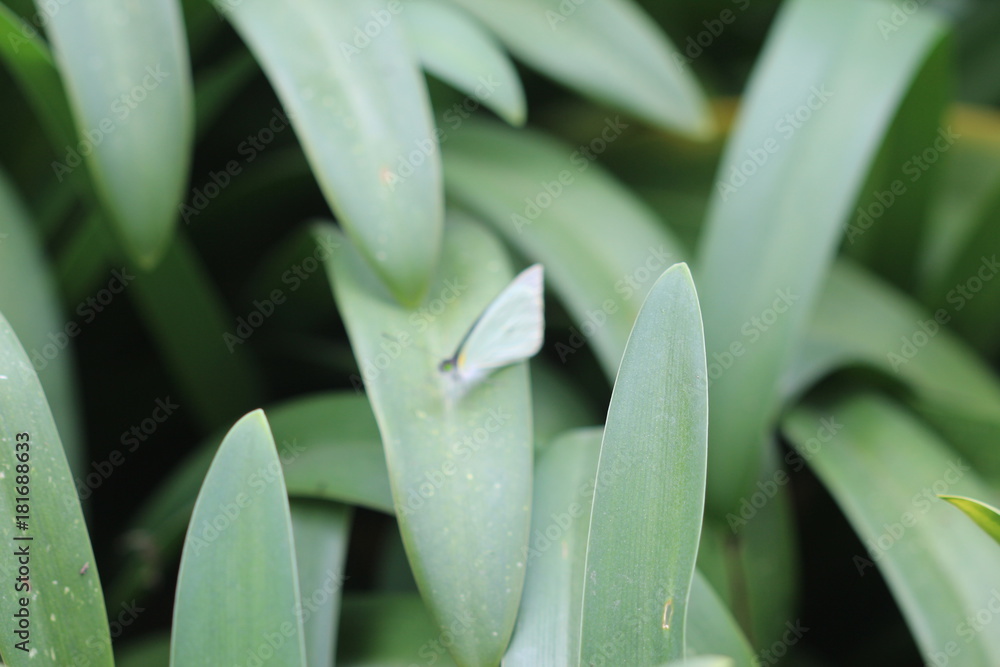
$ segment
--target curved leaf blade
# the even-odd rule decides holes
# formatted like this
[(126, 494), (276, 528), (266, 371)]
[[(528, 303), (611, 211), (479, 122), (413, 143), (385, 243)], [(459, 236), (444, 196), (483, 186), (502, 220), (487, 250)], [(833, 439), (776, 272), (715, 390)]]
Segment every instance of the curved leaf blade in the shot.
[(356, 250), (345, 242), (332, 254), (331, 283), (379, 425), (401, 534), (416, 582), (442, 633), (459, 620), (470, 625), (448, 648), (461, 665), (494, 665), (499, 662), (514, 626), (525, 572), (523, 554), (529, 532), (533, 457), (529, 382), (524, 362), (498, 369), (458, 399), (454, 399), (438, 366), (451, 356), (480, 313), (513, 277), (501, 245), (482, 228), (458, 218), (450, 219), (445, 236), (443, 260), (427, 301), (420, 308), (408, 309), (393, 302)]
[(697, 295), (687, 265), (677, 264), (663, 273), (649, 292), (630, 336), (614, 388), (602, 444), (588, 540), (582, 616), (581, 663), (593, 664), (613, 646), (614, 660), (620, 664), (655, 664), (684, 658), (687, 609), (701, 529), (704, 499), (708, 429), (708, 395), (704, 341)]
[(186, 182), (193, 134), (193, 97), (190, 68), (180, 9), (176, 0), (149, 0), (141, 3), (124, 0), (94, 0), (64, 4), (50, 16), (48, 31), (75, 120), (78, 143), (66, 146), (53, 168), (60, 181), (86, 158), (101, 199), (132, 257), (143, 267), (153, 267), (169, 243)]
[[(885, 398), (874, 395), (856, 394), (831, 403), (795, 409), (782, 426), (796, 448), (826, 485), (864, 543), (865, 551), (852, 557), (860, 576), (876, 566), (882, 572), (927, 662), (934, 663), (940, 653), (950, 658), (949, 665), (976, 667), (1000, 662), (1000, 634), (988, 631), (976, 633), (967, 620), (993, 604), (1000, 586), (996, 543), (978, 527), (967, 521), (957, 521), (952, 510), (935, 494), (950, 493), (995, 499), (996, 493), (979, 479), (976, 473), (927, 428)], [(836, 433), (820, 432), (821, 418), (831, 419), (842, 426)]]
[[(287, 111), (324, 195), (346, 231), (398, 300), (412, 305), (423, 297), (439, 257), (443, 220), (443, 194), (440, 159), (426, 88), (395, 13), (375, 0), (295, 0), (278, 5), (268, 0), (216, 1), (259, 60)], [(364, 34), (370, 21), (379, 27), (374, 38)]]
[(951, 503), (961, 510), (989, 535), (1000, 544), (1000, 510), (986, 503), (970, 498), (948, 495), (940, 495), (939, 497)]
[(297, 613), (301, 605), (289, 505), (276, 449), (265, 414), (258, 409), (239, 420), (227, 434), (215, 456), (195, 504), (184, 547), (176, 592), (171, 643), (171, 665), (178, 667), (213, 667), (224, 664), (237, 664), (264, 651), (270, 652), (269, 663), (298, 667), (306, 663), (301, 614)]
[(943, 24), (926, 12), (911, 16), (906, 29), (885, 40), (878, 25), (893, 11), (888, 5), (857, 0), (836, 3), (825, 0), (796, 0), (785, 5), (754, 74), (739, 123), (720, 164), (716, 185), (719, 196), (712, 201), (697, 266), (704, 310), (712, 384), (712, 440), (708, 498), (709, 511), (720, 518), (737, 507), (741, 496), (751, 489), (761, 461), (762, 437), (777, 414), (780, 377), (801, 334), (833, 257), (845, 222), (900, 102), (923, 63), (944, 37)]
[(508, 0), (504, 2), (485, 0), (453, 0), (476, 16), (500, 37), (514, 55), (541, 71), (591, 97), (613, 104), (654, 124), (700, 138), (708, 137), (713, 132), (713, 122), (697, 83), (683, 67), (684, 58), (642, 9), (629, 0), (606, 0), (599, 2), (567, 3), (560, 0)]
[(477, 23), (451, 4), (437, 0), (408, 0), (402, 13), (411, 43), (424, 69), (444, 80), (477, 102), (487, 106), (512, 125), (524, 124), (527, 111), (522, 85), (514, 66), (494, 38)]
[(39, 240), (35, 236), (33, 226), (25, 209), (7, 180), (6, 175), (0, 170), (0, 286), (0, 309), (24, 345), (41, 382), (63, 443), (63, 449), (72, 470), (78, 473), (83, 462), (83, 454), (79, 436), (81, 428), (74, 370), (75, 365), (71, 339), (81, 329), (76, 322), (68, 323), (63, 318), (56, 285)]
[[(69, 466), (41, 386), (30, 361), (5, 317), (0, 313), (0, 443), (0, 473), (4, 482), (0, 487), (0, 536), (8, 547), (0, 560), (0, 572), (9, 583), (9, 591), (0, 597), (0, 611), (9, 624), (0, 641), (0, 653), (8, 666), (46, 665), (59, 666), (84, 662), (101, 667), (113, 666), (111, 641), (99, 575)], [(14, 524), (17, 517), (23, 517), (24, 528)], [(28, 628), (22, 628), (20, 618), (25, 618)]]

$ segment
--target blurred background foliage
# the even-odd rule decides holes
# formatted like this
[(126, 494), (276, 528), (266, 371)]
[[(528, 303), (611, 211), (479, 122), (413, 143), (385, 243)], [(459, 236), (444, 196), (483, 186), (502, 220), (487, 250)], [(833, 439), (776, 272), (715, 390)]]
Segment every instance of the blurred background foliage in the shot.
[[(231, 26), (204, 0), (183, 1), (196, 93), (195, 149), (189, 178), (189, 204), (228, 160), (240, 160), (242, 172), (202, 210), (179, 224), (177, 238), (149, 280), (104, 308), (73, 340), (87, 460), (102, 461), (131, 427), (149, 416), (157, 399), (171, 399), (181, 406), (87, 502), (92, 542), (103, 571), (114, 573), (134, 546), (125, 533), (133, 510), (205, 439), (252, 409), (316, 391), (354, 388), (349, 377), (358, 371), (323, 270), (300, 274), (297, 294), (228, 358), (203, 360), (218, 372), (193, 378), (171, 367), (170, 355), (197, 354), (199, 331), (230, 330), (313, 245), (308, 225), (330, 212), (292, 129), (283, 126), (266, 146), (247, 148), (247, 142), (282, 108), (267, 79)], [(893, 215), (857, 244), (842, 242), (841, 251), (933, 312), (983, 256), (1000, 249), (996, 220), (1000, 205), (1000, 4), (986, 0), (942, 0), (920, 10), (941, 12), (955, 27), (944, 53), (925, 69), (901, 106), (922, 105), (928, 113), (894, 125), (851, 211), (869, 204), (871, 192), (883, 189), (897, 176), (900, 152), (941, 125), (955, 124), (964, 139), (940, 169), (932, 169)], [(753, 628), (750, 597), (795, 613), (810, 630), (796, 647), (795, 665), (920, 665), (919, 652), (898, 606), (877, 569), (860, 578), (852, 558), (866, 549), (824, 483), (807, 467), (793, 477), (788, 513), (796, 534), (793, 559), (745, 565), (752, 573), (771, 566), (788, 591), (725, 589), (735, 562), (765, 556), (743, 553), (721, 528), (717, 553), (730, 553), (730, 561), (702, 565), (752, 640), (761, 643), (775, 628)], [(713, 140), (697, 143), (621, 114), (632, 126), (599, 157), (599, 163), (648, 204), (694, 257), (716, 184), (715, 179), (728, 132), (781, 3), (761, 0), (670, 2), (639, 1), (682, 52), (724, 11), (738, 11), (740, 17), (694, 56), (690, 68), (707, 93), (723, 133)], [(86, 201), (55, 181), (50, 164), (56, 156), (45, 139), (46, 128), (8, 69), (0, 67), (4, 106), (0, 162), (38, 223), (47, 257), (53, 266), (66, 318), (125, 261)], [(359, 508), (353, 525), (346, 568), (348, 591), (412, 589), (393, 518)], [(518, 62), (528, 105), (528, 125), (575, 146), (589, 141), (614, 110), (588, 101)], [(570, 336), (573, 318), (554, 298), (550, 303), (540, 383), (552, 372), (571, 379), (581, 398), (581, 423), (602, 423), (611, 387), (589, 346), (562, 363), (553, 344)], [(1000, 286), (996, 284), (949, 325), (995, 373), (1000, 352)], [(846, 388), (864, 386), (899, 398), (912, 396), (913, 387), (869, 366), (848, 364), (809, 390), (812, 401), (833, 400)], [(176, 558), (158, 564), (157, 581), (146, 593), (147, 609), (121, 640), (140, 638), (169, 626)], [(430, 97), (438, 113), (466, 98), (429, 74)], [(158, 341), (153, 323), (189, 334)], [(29, 0), (9, 0), (8, 6), (25, 17), (34, 12)], [(226, 320), (206, 323), (201, 317), (220, 303)], [(795, 450), (781, 439), (773, 455), (784, 457)], [(199, 276), (190, 286), (176, 283), (176, 275)], [(209, 303), (205, 309), (187, 307), (193, 297)]]

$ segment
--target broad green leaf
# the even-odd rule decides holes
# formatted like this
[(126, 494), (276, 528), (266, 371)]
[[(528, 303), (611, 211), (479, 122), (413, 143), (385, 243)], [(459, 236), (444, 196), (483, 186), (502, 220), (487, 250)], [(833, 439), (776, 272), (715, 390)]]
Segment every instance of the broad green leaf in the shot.
[[(357, 251), (345, 242), (333, 254), (331, 279), (338, 306), (362, 372), (382, 438), (400, 530), (416, 582), (442, 632), (458, 618), (474, 617), (472, 628), (456, 637), (450, 651), (461, 665), (496, 665), (512, 632), (525, 572), (524, 552), (529, 532), (533, 454), (529, 386), (526, 364), (515, 364), (497, 370), (459, 397), (439, 367), (443, 359), (450, 358), (480, 313), (514, 276), (499, 242), (470, 221), (450, 217), (446, 231), (441, 266), (424, 303), (412, 310), (399, 306), (384, 289)], [(336, 233), (333, 229), (320, 228), (318, 233)]]
[(81, 323), (74, 312), (69, 319), (62, 312), (51, 270), (27, 213), (8, 182), (5, 174), (0, 170), (0, 286), (0, 308), (23, 345), (40, 380), (63, 443), (63, 449), (72, 471), (79, 472), (84, 462), (80, 439), (81, 428), (75, 384), (74, 339), (81, 331)]
[[(965, 459), (958, 456), (917, 420), (884, 398), (867, 394), (857, 394), (831, 403), (795, 409), (783, 423), (786, 434), (832, 494), (863, 542), (865, 549), (851, 558), (861, 577), (877, 567), (884, 576), (928, 664), (941, 664), (942, 655), (952, 667), (1000, 665), (1000, 633), (976, 630), (975, 615), (994, 606), (1000, 585), (996, 543), (977, 526), (958, 518), (936, 495), (945, 493), (995, 499), (998, 494), (984, 484)], [(821, 419), (831, 418), (843, 426), (835, 435), (820, 435)]]
[(423, 67), (429, 72), (439, 77), (467, 95), (469, 100), (468, 108), (444, 110), (444, 121), (452, 126), (482, 103), (512, 125), (523, 125), (527, 112), (524, 94), (518, 74), (504, 51), (496, 43), (494, 37), (462, 11), (455, 8), (452, 3), (439, 0), (408, 0), (402, 13), (409, 39)]
[[(50, 16), (47, 30), (75, 120), (76, 140), (59, 150), (53, 169), (60, 181), (86, 159), (101, 198), (132, 259), (145, 268), (152, 268), (167, 249), (187, 181), (193, 129), (192, 88), (186, 41), (177, 0), (147, 0), (141, 3), (124, 0), (94, 0), (66, 3)], [(45, 3), (37, 0), (40, 10)]]
[(339, 631), (337, 667), (410, 667), (415, 664), (434, 665), (441, 667), (452, 667), (456, 664), (449, 654), (446, 645), (469, 630), (477, 620), (474, 616), (458, 618), (445, 630), (439, 630), (420, 597), (415, 594), (369, 594), (364, 596), (351, 595), (344, 598), (343, 609)]
[[(491, 224), (506, 240), (526, 256), (545, 265), (550, 285), (567, 305), (577, 323), (570, 337), (554, 344), (559, 360), (570, 359), (583, 345), (592, 344), (607, 376), (613, 379), (640, 306), (657, 276), (672, 264), (682, 259), (680, 246), (648, 208), (590, 159), (582, 149), (560, 144), (538, 133), (469, 120), (444, 143), (446, 178), (449, 195)], [(595, 131), (615, 136), (627, 130), (629, 124), (617, 116)]]
[[(527, 555), (527, 574), (517, 626), (503, 663), (507, 667), (556, 667), (579, 664), (580, 615), (590, 511), (597, 475), (603, 428), (590, 428), (566, 432), (539, 455), (536, 471), (532, 529)], [(701, 575), (697, 571), (692, 585), (687, 627), (688, 649), (694, 653), (720, 653), (736, 657), (739, 667), (751, 667), (751, 653), (749, 645), (725, 606)]]
[[(262, 390), (260, 378), (245, 345), (256, 329), (247, 323), (247, 317), (258, 310), (250, 303), (244, 313), (230, 315), (206, 269), (185, 236), (177, 233), (156, 269), (146, 273), (139, 273), (126, 289), (187, 400), (191, 400), (193, 412), (208, 426), (215, 428), (257, 403)], [(130, 268), (122, 267), (123, 274), (128, 274)]]
[(503, 3), (484, 0), (453, 0), (475, 15), (503, 41), (514, 55), (544, 73), (590, 97), (607, 102), (657, 125), (701, 138), (712, 134), (713, 123), (697, 83), (685, 69), (685, 59), (673, 46), (657, 25), (632, 0), (606, 0), (599, 2), (566, 2), (562, 0), (509, 0)]
[(298, 577), (290, 511), (278, 456), (265, 414), (258, 409), (238, 421), (225, 437), (213, 461), (197, 499), (185, 541), (176, 590), (171, 641), (171, 666), (186, 667), (238, 664), (253, 656), (270, 664), (294, 667), (306, 664)]
[(728, 143), (717, 176), (716, 189), (702, 239), (697, 271), (704, 310), (713, 409), (707, 501), (711, 513), (722, 517), (751, 489), (761, 461), (763, 436), (775, 418), (779, 403), (779, 380), (806, 323), (836, 249), (842, 229), (896, 110), (925, 59), (943, 38), (943, 26), (926, 12), (911, 16), (905, 28), (886, 40), (878, 27), (893, 11), (888, 5), (860, 0), (796, 0), (785, 4), (754, 73), (735, 133)]
[(941, 498), (953, 504), (967, 515), (981, 528), (1000, 544), (1000, 510), (990, 505), (974, 499), (959, 496), (941, 495)]
[(403, 4), (386, 5), (375, 0), (346, 0), (339, 2), (296, 0), (279, 5), (267, 0), (216, 0), (216, 5), (225, 13), (258, 59), (288, 113), (324, 195), (345, 230), (398, 300), (411, 304), (421, 301), (438, 260), (443, 221), (443, 198), (438, 147), (425, 86), (397, 16)]
[(8, 666), (87, 664), (104, 667), (113, 665), (111, 643), (100, 579), (69, 466), (39, 380), (27, 354), (5, 317), (0, 313), (0, 456), (0, 512), (5, 519), (0, 523), (0, 535), (5, 543), (0, 569), (9, 589), (0, 598), (0, 610), (7, 626), (0, 640), (0, 654)]
[(851, 364), (869, 365), (904, 383), (912, 393), (915, 406), (936, 426), (947, 434), (950, 443), (973, 462), (980, 473), (992, 479), (1000, 477), (1000, 449), (995, 444), (1000, 436), (1000, 382), (976, 355), (947, 330), (947, 322), (952, 313), (948, 308), (927, 312), (861, 269), (845, 261), (835, 264), (811, 321), (803, 345), (797, 349), (784, 379), (784, 392), (788, 397), (800, 394), (820, 377), (840, 366)]
[(307, 661), (302, 664), (309, 667), (328, 667), (334, 664), (337, 634), (332, 631), (338, 624), (346, 558), (351, 522), (351, 509), (340, 504), (298, 499), (290, 503), (301, 601), (301, 612)]
[[(366, 397), (347, 393), (327, 393), (298, 398), (265, 410), (282, 459), (286, 487), (291, 497), (329, 500), (353, 504), (388, 513), (392, 513), (392, 503), (384, 457), (374, 417)], [(183, 463), (151, 497), (131, 523), (125, 540), (129, 547), (127, 563), (117, 580), (109, 598), (113, 600), (128, 599), (160, 579), (169, 562), (178, 551), (197, 495), (223, 434), (211, 438)]]
[(646, 299), (628, 341), (612, 395), (599, 462), (587, 550), (582, 616), (581, 661), (591, 665), (602, 656), (619, 664), (656, 664), (685, 657), (685, 624), (704, 508), (708, 412), (705, 348), (697, 294), (686, 264), (672, 266), (657, 280)]

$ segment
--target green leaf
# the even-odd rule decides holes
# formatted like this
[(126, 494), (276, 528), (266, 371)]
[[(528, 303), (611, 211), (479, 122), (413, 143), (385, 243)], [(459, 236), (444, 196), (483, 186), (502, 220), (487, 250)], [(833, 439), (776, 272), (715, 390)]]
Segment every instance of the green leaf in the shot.
[[(294, 498), (310, 498), (354, 504), (388, 513), (392, 513), (392, 501), (383, 451), (369, 403), (364, 396), (344, 393), (325, 393), (295, 399), (265, 410), (273, 433), (280, 450), (288, 494)], [(200, 447), (152, 495), (130, 524), (126, 539), (131, 548), (126, 564), (116, 582), (109, 599), (122, 600), (135, 596), (137, 591), (158, 581), (168, 560), (178, 551), (197, 495), (223, 434), (217, 434)]]
[(252, 655), (276, 665), (298, 666), (306, 664), (302, 620), (299, 614), (300, 596), (289, 507), (275, 444), (264, 412), (259, 410), (248, 414), (234, 425), (219, 448), (198, 497), (185, 542), (176, 591), (171, 648), (171, 664), (177, 667), (212, 666), (238, 664)]
[(757, 660), (748, 641), (727, 607), (706, 579), (696, 570), (692, 583), (688, 619), (686, 628), (687, 648), (690, 654), (719, 654), (729, 656), (734, 662), (735, 667), (756, 667)]
[(0, 309), (24, 346), (41, 383), (63, 443), (64, 452), (73, 471), (80, 472), (84, 457), (79, 435), (81, 431), (74, 367), (73, 336), (81, 331), (75, 319), (65, 320), (60, 307), (57, 290), (49, 264), (26, 211), (8, 181), (5, 173), (0, 170), (0, 286)]
[[(585, 344), (592, 344), (607, 376), (613, 380), (641, 303), (658, 275), (681, 257), (681, 247), (645, 205), (579, 150), (558, 143), (542, 134), (469, 120), (444, 143), (447, 188), (450, 196), (491, 224), (511, 244), (528, 257), (545, 265), (548, 280), (577, 321), (576, 333), (556, 343), (555, 350), (561, 361), (569, 359)], [(629, 126), (617, 118), (607, 124), (618, 133)]]
[(904, 383), (912, 393), (914, 405), (937, 427), (947, 434), (949, 442), (975, 464), (980, 473), (992, 479), (1000, 479), (1000, 450), (994, 444), (1000, 436), (1000, 381), (977, 356), (935, 319), (936, 313), (927, 312), (863, 270), (844, 261), (835, 264), (811, 322), (803, 345), (797, 350), (784, 380), (785, 394), (790, 396), (802, 393), (811, 383), (840, 366), (854, 363), (871, 366)]
[(684, 69), (685, 58), (677, 51), (655, 23), (631, 0), (610, 0), (578, 3), (559, 0), (509, 0), (503, 3), (484, 0), (454, 0), (497, 34), (515, 56), (548, 75), (590, 97), (613, 104), (652, 123), (700, 138), (709, 136), (713, 130), (713, 123), (697, 83)]
[[(539, 455), (536, 469), (532, 527), (527, 556), (527, 570), (524, 591), (515, 631), (503, 663), (507, 667), (556, 667), (579, 664), (580, 617), (590, 512), (603, 431), (600, 427), (567, 432), (557, 439)], [(696, 653), (717, 653), (733, 656), (740, 667), (750, 667), (752, 654), (749, 645), (725, 606), (702, 576), (696, 571), (692, 586), (686, 630), (689, 651)]]
[(442, 632), (458, 619), (475, 618), (471, 628), (457, 637), (450, 649), (459, 665), (497, 665), (513, 629), (524, 577), (524, 552), (529, 532), (533, 456), (529, 384), (525, 363), (500, 368), (459, 398), (454, 397), (439, 367), (443, 359), (450, 358), (480, 313), (512, 278), (511, 268), (499, 243), (477, 225), (456, 218), (448, 220), (442, 263), (424, 304), (412, 310), (396, 305), (354, 248), (344, 243), (333, 255), (331, 280), (339, 309), (360, 366), (381, 433), (400, 529), (415, 579)]
[(352, 511), (344, 505), (319, 501), (293, 500), (290, 505), (302, 607), (301, 612), (307, 660), (308, 667), (328, 667), (334, 664), (336, 652), (336, 633), (332, 632), (338, 623)]
[[(250, 326), (241, 327), (239, 319), (230, 315), (207, 271), (185, 235), (177, 234), (156, 268), (147, 273), (140, 273), (127, 289), (150, 334), (198, 418), (212, 428), (228, 422), (236, 415), (258, 403), (262, 391), (261, 380), (244, 344), (254, 331)], [(245, 312), (254, 312), (253, 304)]]
[[(375, 0), (346, 0), (339, 2), (296, 0), (279, 5), (267, 0), (216, 1), (253, 51), (287, 110), (324, 195), (348, 234), (397, 299), (413, 305), (423, 297), (438, 260), (443, 220), (443, 199), (439, 155), (426, 88), (395, 14)], [(378, 28), (376, 37), (365, 35), (370, 23)]]
[(506, 667), (554, 667), (579, 664), (580, 624), (589, 520), (603, 432), (603, 428), (589, 428), (568, 432), (559, 437), (540, 455), (535, 472), (532, 527), (526, 557), (527, 572), (516, 628), (503, 662)]
[[(0, 563), (8, 579), (8, 591), (0, 597), (0, 609), (7, 626), (0, 643), (0, 653), (8, 666), (87, 664), (104, 667), (113, 665), (111, 642), (100, 580), (80, 505), (59, 436), (41, 386), (28, 356), (5, 317), (0, 313), (0, 437), (5, 445), (0, 450), (3, 483), (0, 487), (0, 536), (7, 547)], [(17, 636), (21, 616), (27, 616), (26, 636)], [(15, 526), (16, 517), (24, 517), (25, 527)], [(23, 650), (15, 646), (24, 640)]]
[(760, 464), (763, 438), (779, 408), (779, 379), (803, 330), (835, 251), (843, 226), (901, 100), (923, 63), (943, 38), (943, 26), (928, 13), (912, 15), (903, 29), (887, 41), (880, 32), (879, 21), (889, 20), (891, 6), (859, 0), (831, 3), (824, 0), (796, 0), (785, 5), (756, 69), (735, 133), (729, 141), (717, 175), (717, 198), (713, 199), (697, 264), (712, 382), (712, 434), (707, 501), (711, 513), (722, 517), (751, 489)]
[(43, 126), (54, 149), (59, 152), (66, 146), (75, 142), (76, 133), (70, 108), (49, 48), (36, 29), (4, 4), (0, 4), (0, 56), (24, 93)]
[(884, 576), (928, 664), (939, 662), (938, 656), (953, 657), (949, 665), (974, 666), (1000, 664), (1000, 634), (989, 630), (976, 632), (969, 619), (994, 604), (1000, 585), (996, 543), (973, 523), (956, 520), (953, 511), (935, 495), (945, 493), (995, 499), (996, 493), (985, 485), (963, 459), (959, 457), (922, 424), (884, 398), (859, 393), (832, 403), (797, 409), (783, 422), (786, 434), (832, 494), (866, 547), (851, 559), (861, 577), (876, 566)]
[(1000, 510), (990, 505), (974, 499), (959, 496), (941, 495), (939, 497), (953, 504), (966, 514), (981, 528), (1000, 544)]
[[(439, 77), (467, 95), (474, 103), (487, 106), (512, 125), (523, 125), (527, 111), (521, 81), (512, 63), (492, 35), (466, 14), (449, 3), (438, 0), (408, 0), (402, 13), (411, 43), (424, 69)], [(452, 115), (444, 119), (456, 118), (457, 111), (452, 111)]]
[(588, 665), (611, 652), (618, 664), (656, 664), (685, 657), (685, 622), (704, 509), (708, 408), (705, 350), (697, 295), (687, 265), (679, 264), (665, 271), (647, 295), (626, 348), (613, 392), (602, 445), (588, 541), (582, 615), (581, 658)]
[[(61, 149), (54, 168), (60, 181), (86, 158), (102, 200), (132, 258), (145, 268), (153, 267), (168, 247), (187, 180), (193, 129), (192, 86), (185, 38), (177, 0), (150, 0), (138, 3), (121, 0), (96, 0), (62, 5), (50, 16), (47, 29), (75, 120), (77, 141)], [(41, 12), (44, 2), (36, 1)]]
[(343, 611), (339, 633), (337, 667), (410, 667), (414, 664), (431, 664), (441, 667), (453, 667), (455, 663), (443, 645), (452, 638), (467, 632), (474, 619), (457, 619), (445, 633), (437, 629), (431, 616), (420, 597), (415, 594), (368, 594), (345, 596), (343, 603)]

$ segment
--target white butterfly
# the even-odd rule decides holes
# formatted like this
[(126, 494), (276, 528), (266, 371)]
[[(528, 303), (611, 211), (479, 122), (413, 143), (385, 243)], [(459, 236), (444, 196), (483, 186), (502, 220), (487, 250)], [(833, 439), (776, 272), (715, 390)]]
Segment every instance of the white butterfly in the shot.
[(460, 343), (454, 355), (441, 363), (440, 370), (451, 375), (464, 391), (496, 369), (532, 357), (540, 351), (543, 341), (544, 320), (543, 307), (543, 266), (536, 263), (522, 272), (485, 308)]

